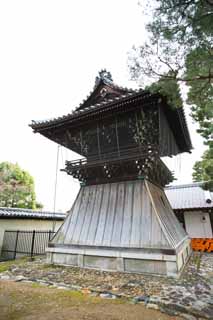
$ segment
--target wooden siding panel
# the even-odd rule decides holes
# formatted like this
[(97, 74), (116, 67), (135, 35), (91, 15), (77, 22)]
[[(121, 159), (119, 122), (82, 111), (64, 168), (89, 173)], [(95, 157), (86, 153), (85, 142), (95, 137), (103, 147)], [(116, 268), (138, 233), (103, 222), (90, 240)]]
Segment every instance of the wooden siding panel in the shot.
[(110, 246), (111, 242), (112, 235), (114, 222), (116, 212), (117, 200), (117, 195), (118, 183), (115, 183), (111, 184), (111, 190), (109, 200), (108, 212), (107, 219), (105, 226), (104, 235), (102, 245), (106, 246)]
[(142, 189), (143, 187), (142, 200), (142, 222), (141, 241), (141, 246), (151, 247), (151, 237), (152, 215), (151, 202), (145, 186), (143, 183)]
[(121, 235), (123, 223), (124, 206), (125, 192), (124, 183), (120, 183), (118, 184), (117, 197), (117, 201), (115, 211), (115, 217), (113, 227), (113, 229), (111, 241), (111, 246), (120, 246), (121, 242)]
[(180, 151), (176, 143), (176, 141), (173, 133), (170, 127), (163, 110), (162, 111), (162, 107), (159, 107), (159, 117), (160, 133), (159, 137), (160, 151), (160, 155), (163, 156), (167, 156), (176, 155), (180, 153)]
[(73, 231), (69, 242), (67, 241), (68, 244), (71, 241), (72, 244), (78, 244), (81, 231), (81, 230), (84, 224), (84, 221), (90, 196), (91, 192), (90, 189), (91, 191), (90, 187), (85, 187), (80, 206), (79, 211), (73, 222), (74, 222)]
[(83, 187), (81, 189), (79, 195), (62, 227), (57, 234), (53, 243), (104, 246), (148, 248), (169, 248), (173, 247), (185, 237), (185, 233), (179, 225), (171, 209), (167, 203), (166, 197), (161, 189), (151, 183), (140, 180)]
[(130, 184), (125, 184), (126, 188), (125, 194), (124, 205), (123, 225), (122, 229), (121, 240), (121, 246), (125, 247), (129, 247), (130, 243), (130, 239), (132, 222), (133, 204), (133, 203), (134, 183), (128, 183)]
[(64, 222), (59, 229), (53, 239), (52, 242), (53, 243), (63, 244), (65, 239), (66, 232), (70, 224), (70, 222), (72, 218), (72, 214), (74, 207), (70, 210), (70, 211), (66, 218), (65, 218)]
[(148, 187), (150, 190), (152, 197), (153, 200), (157, 209), (157, 214), (159, 218), (165, 234), (174, 248), (176, 246), (180, 243), (181, 240), (187, 236), (184, 230), (180, 224), (175, 216), (163, 191), (152, 184), (151, 183), (147, 183)]
[(140, 236), (141, 232), (143, 232), (141, 224), (141, 199), (142, 189), (142, 185), (140, 182), (136, 182), (138, 183), (135, 183), (134, 192), (133, 211), (132, 227), (131, 234), (130, 246), (133, 247), (139, 247), (140, 245)]
[(107, 218), (108, 210), (110, 199), (111, 188), (111, 184), (104, 184), (103, 187), (102, 191), (103, 193), (103, 197), (100, 209), (100, 211), (99, 215), (100, 215), (97, 227), (95, 236), (94, 245), (98, 246), (102, 245), (102, 241), (103, 241), (106, 224)]
[(154, 202), (154, 205), (156, 209), (158, 218), (170, 244), (173, 246), (171, 247), (175, 247), (176, 240), (176, 236), (174, 233), (174, 229), (171, 223), (171, 221), (167, 210), (164, 209), (166, 208), (162, 208), (163, 205), (158, 193), (157, 192), (152, 184), (149, 183), (149, 187), (151, 192), (151, 196)]
[[(170, 212), (172, 212), (171, 216), (173, 221), (173, 225), (174, 224), (178, 234), (179, 234), (179, 238), (185, 237), (187, 235), (183, 227), (174, 213), (174, 211), (172, 209), (170, 202), (169, 202), (167, 197), (165, 193), (161, 191), (161, 194), (163, 198), (165, 203), (166, 203), (166, 206)], [(178, 222), (180, 223), (177, 223)]]
[(70, 220), (64, 222), (64, 226), (68, 226), (65, 229), (64, 238), (64, 242), (65, 244), (69, 243), (72, 238), (73, 232), (76, 224), (76, 220), (79, 213), (80, 207), (83, 200), (84, 194), (84, 190), (82, 187), (79, 192), (78, 196), (74, 204), (74, 205), (69, 213)]
[(86, 240), (87, 245), (88, 244), (90, 244), (94, 242), (95, 235), (96, 233), (97, 227), (100, 217), (100, 211), (102, 203), (103, 193), (103, 185), (97, 185), (96, 190), (95, 202), (91, 219), (91, 221), (88, 232)]
[(82, 197), (82, 193), (80, 189), (72, 207), (66, 217), (66, 218), (58, 231), (56, 235), (52, 241), (54, 243), (60, 243), (60, 244), (64, 243), (64, 242), (66, 235), (66, 234), (69, 229), (70, 224), (73, 216), (73, 211), (74, 213), (76, 209), (79, 210), (80, 202), (81, 202), (80, 198)]
[(92, 222), (92, 218), (93, 214), (97, 216), (97, 211), (94, 212), (94, 210), (96, 202), (97, 190), (97, 186), (91, 186), (89, 196), (87, 208), (84, 216), (84, 220), (79, 237), (79, 243), (82, 244), (86, 244), (90, 226)]
[(159, 228), (159, 222), (157, 221), (155, 212), (153, 206), (151, 206), (151, 218), (152, 222), (151, 227), (151, 246), (158, 247), (156, 246), (162, 245), (160, 241), (161, 239), (161, 228)]

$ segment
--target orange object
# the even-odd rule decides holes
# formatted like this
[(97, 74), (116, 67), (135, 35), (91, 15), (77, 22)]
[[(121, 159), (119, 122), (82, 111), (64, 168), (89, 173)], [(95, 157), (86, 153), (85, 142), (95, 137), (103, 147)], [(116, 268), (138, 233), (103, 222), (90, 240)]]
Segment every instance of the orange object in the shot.
[(213, 239), (211, 238), (193, 238), (191, 241), (191, 246), (194, 251), (200, 251), (205, 252), (203, 251), (209, 252), (213, 252)]
[(208, 252), (213, 252), (213, 239), (209, 239), (209, 247), (207, 251)]

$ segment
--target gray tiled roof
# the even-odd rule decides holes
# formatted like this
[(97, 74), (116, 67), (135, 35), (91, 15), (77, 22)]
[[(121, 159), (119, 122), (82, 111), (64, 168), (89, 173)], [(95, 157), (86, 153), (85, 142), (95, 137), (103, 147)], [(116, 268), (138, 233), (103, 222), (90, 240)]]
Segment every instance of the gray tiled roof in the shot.
[[(183, 152), (189, 152), (192, 148), (192, 146), (185, 115), (183, 107), (177, 108), (173, 108), (166, 103), (166, 98), (159, 93), (152, 93), (146, 90), (141, 89), (135, 90), (121, 87), (115, 84), (112, 80), (110, 73), (105, 70), (102, 70), (96, 79), (96, 83), (94, 88), (82, 103), (69, 113), (60, 117), (36, 121), (32, 119), (32, 122), (29, 126), (36, 132), (38, 132), (50, 139), (62, 145), (61, 138), (57, 139), (56, 127), (63, 129), (61, 130), (70, 131), (75, 126), (81, 126), (83, 120), (90, 121), (96, 117), (102, 117), (107, 113), (111, 113), (115, 110), (119, 110), (119, 112), (123, 112), (127, 110), (127, 106), (135, 104), (145, 107), (149, 106), (156, 102), (166, 104), (166, 112), (174, 134), (179, 143), (180, 151)], [(109, 95), (104, 96), (100, 93), (103, 88), (105, 88)], [(71, 149), (74, 147), (70, 145), (69, 148)]]
[(213, 208), (213, 194), (208, 191), (204, 190), (202, 187), (203, 183), (191, 183), (193, 184), (188, 184), (172, 186), (165, 188), (165, 191), (169, 201), (171, 205), (174, 210), (183, 209), (190, 209)]
[[(32, 120), (32, 124), (30, 126), (33, 128), (39, 127), (41, 125), (54, 123), (61, 122), (59, 121), (70, 119), (74, 117), (100, 108), (112, 103), (123, 101), (124, 99), (138, 94), (139, 93), (148, 93), (141, 89), (141, 88), (133, 90), (134, 89), (119, 86), (112, 81), (111, 74), (104, 69), (100, 71), (98, 76), (96, 78), (95, 85), (93, 89), (80, 104), (79, 106), (78, 106), (68, 114), (60, 117), (47, 119), (43, 120), (38, 120), (36, 121)], [(90, 100), (94, 94), (94, 91), (98, 88), (101, 83), (106, 85), (111, 88), (119, 90), (118, 91), (118, 96), (108, 98), (108, 99), (105, 98), (104, 97), (102, 101), (92, 104)], [(88, 101), (90, 101), (89, 105)]]
[(66, 215), (65, 213), (56, 212), (52, 212), (40, 211), (28, 209), (16, 208), (12, 208), (0, 207), (0, 218), (25, 218), (38, 219), (57, 220), (65, 220), (63, 219), (67, 216)]
[(82, 102), (78, 107), (73, 110), (69, 114), (61, 116), (62, 117), (52, 118), (43, 120), (39, 120), (35, 121), (33, 119), (30, 125), (34, 130), (38, 127), (50, 124), (60, 123), (62, 121), (69, 120), (81, 115), (82, 114), (87, 114), (87, 113), (92, 111), (96, 111), (105, 106), (108, 105), (116, 103), (125, 101), (126, 98), (132, 97), (136, 98), (141, 95), (143, 95), (144, 99), (150, 97), (151, 97), (151, 93), (143, 91), (144, 90), (137, 90), (139, 91), (128, 92), (119, 96), (112, 98), (105, 99), (102, 101), (88, 106), (81, 109), (80, 107), (82, 107), (85, 101)]

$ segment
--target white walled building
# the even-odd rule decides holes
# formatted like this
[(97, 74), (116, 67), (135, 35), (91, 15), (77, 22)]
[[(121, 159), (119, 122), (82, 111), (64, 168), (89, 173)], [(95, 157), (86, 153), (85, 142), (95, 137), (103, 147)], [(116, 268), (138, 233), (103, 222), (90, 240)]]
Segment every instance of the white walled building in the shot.
[(191, 238), (213, 238), (213, 193), (209, 192), (209, 191), (202, 188), (203, 183), (193, 183), (182, 185), (172, 186), (165, 188), (165, 192), (172, 207), (178, 219), (182, 224), (185, 229)]
[(28, 209), (14, 208), (4, 208), (0, 207), (0, 255), (1, 252), (3, 241), (5, 231), (10, 231), (14, 230), (15, 231), (20, 230), (29, 231), (33, 230), (42, 231), (48, 231), (53, 230), (53, 224), (56, 232), (63, 222), (64, 218), (65, 218), (66, 214), (62, 213), (58, 213), (41, 211), (37, 211)]

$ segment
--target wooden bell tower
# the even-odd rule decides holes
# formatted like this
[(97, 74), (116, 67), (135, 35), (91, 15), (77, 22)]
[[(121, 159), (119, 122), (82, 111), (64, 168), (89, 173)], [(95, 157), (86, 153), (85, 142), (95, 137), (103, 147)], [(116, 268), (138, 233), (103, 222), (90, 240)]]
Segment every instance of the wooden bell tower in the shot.
[(133, 272), (145, 272), (172, 275), (177, 275), (183, 267), (190, 253), (189, 239), (177, 220), (162, 188), (173, 180), (172, 174), (161, 160), (162, 156), (174, 156), (183, 152), (189, 152), (192, 147), (183, 109), (173, 109), (167, 102), (166, 97), (141, 90), (135, 91), (120, 87), (114, 84), (110, 73), (103, 69), (96, 79), (94, 89), (83, 103), (71, 113), (65, 116), (47, 121), (31, 123), (33, 130), (81, 155), (80, 159), (66, 162), (64, 171), (80, 181), (81, 189), (63, 225), (49, 245), (48, 252), (48, 260), (54, 263), (74, 265), (84, 267)]

